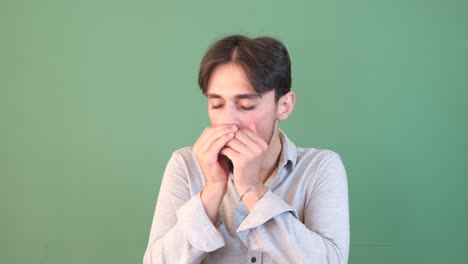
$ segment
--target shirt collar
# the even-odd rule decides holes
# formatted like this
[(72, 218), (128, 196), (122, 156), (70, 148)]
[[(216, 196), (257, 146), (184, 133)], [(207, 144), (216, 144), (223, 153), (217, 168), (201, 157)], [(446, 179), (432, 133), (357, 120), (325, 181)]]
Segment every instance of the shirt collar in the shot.
[(282, 148), (279, 161), (278, 164), (278, 169), (280, 169), (286, 165), (287, 165), (288, 161), (291, 161), (292, 166), (295, 167), (297, 160), (297, 148), (295, 144), (290, 140), (282, 130), (278, 129), (280, 138), (282, 144)]

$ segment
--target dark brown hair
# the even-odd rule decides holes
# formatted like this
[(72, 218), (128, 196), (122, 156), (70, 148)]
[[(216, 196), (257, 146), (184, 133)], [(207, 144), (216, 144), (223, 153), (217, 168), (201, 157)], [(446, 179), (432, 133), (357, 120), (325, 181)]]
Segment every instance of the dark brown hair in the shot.
[(203, 58), (200, 65), (198, 83), (201, 90), (206, 94), (209, 81), (212, 73), (217, 66), (226, 63), (234, 63), (242, 67), (255, 90), (260, 95), (274, 89), (276, 102), (282, 96), (289, 92), (291, 87), (291, 64), (288, 52), (284, 45), (277, 39), (270, 37), (260, 37), (252, 39), (241, 35), (232, 35), (221, 39), (210, 46)]

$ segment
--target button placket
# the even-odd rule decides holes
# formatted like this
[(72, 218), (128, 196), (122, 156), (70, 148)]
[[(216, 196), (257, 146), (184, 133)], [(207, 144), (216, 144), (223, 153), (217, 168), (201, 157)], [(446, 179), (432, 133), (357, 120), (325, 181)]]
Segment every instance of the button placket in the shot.
[(262, 263), (262, 254), (257, 252), (250, 252), (253, 253), (250, 258), (250, 263)]

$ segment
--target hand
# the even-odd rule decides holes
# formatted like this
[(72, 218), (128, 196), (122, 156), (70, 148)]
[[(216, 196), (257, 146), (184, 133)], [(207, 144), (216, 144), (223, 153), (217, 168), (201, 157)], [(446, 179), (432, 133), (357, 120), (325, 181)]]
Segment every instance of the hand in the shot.
[(262, 171), (265, 157), (268, 149), (268, 144), (263, 139), (256, 135), (254, 126), (251, 126), (250, 129), (242, 129), (238, 131), (232, 139), (228, 141), (225, 147), (221, 149), (221, 154), (225, 155), (233, 162), (234, 168), (233, 175), (234, 173), (234, 183), (239, 192), (242, 192), (250, 186), (258, 181), (258, 179), (266, 172)]
[(198, 161), (205, 177), (206, 183), (206, 187), (214, 186), (221, 187), (225, 187), (227, 186), (229, 171), (227, 164), (220, 156), (220, 151), (230, 140), (234, 138), (234, 134), (238, 131), (237, 125), (220, 125), (216, 126), (212, 126), (205, 129), (199, 138), (195, 143), (193, 149), (194, 154)]
[(199, 138), (195, 143), (193, 147), (193, 151), (205, 177), (206, 184), (201, 193), (201, 198), (206, 214), (214, 225), (217, 221), (219, 207), (227, 190), (227, 187), (229, 171), (226, 161), (220, 156), (220, 152), (227, 142), (233, 138), (235, 132), (239, 129), (234, 125), (221, 125), (217, 126), (212, 126), (205, 129)]

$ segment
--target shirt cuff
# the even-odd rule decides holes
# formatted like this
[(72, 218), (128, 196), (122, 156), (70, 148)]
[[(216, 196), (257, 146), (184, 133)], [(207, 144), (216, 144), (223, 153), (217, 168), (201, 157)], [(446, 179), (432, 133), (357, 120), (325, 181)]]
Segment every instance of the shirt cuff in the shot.
[(179, 222), (182, 226), (189, 242), (193, 247), (206, 252), (211, 252), (225, 245), (224, 239), (219, 231), (218, 231), (209, 218), (206, 213), (199, 192), (177, 210), (176, 214)]
[(263, 224), (276, 216), (285, 212), (290, 212), (295, 218), (299, 218), (298, 217), (296, 210), (288, 204), (282, 199), (273, 193), (269, 189), (252, 209), (249, 214), (240, 225), (236, 232), (244, 231), (253, 228), (257, 227)]

